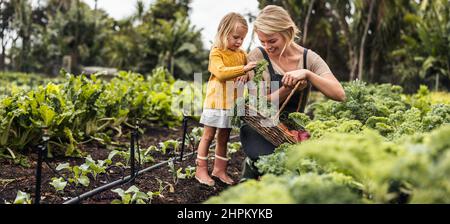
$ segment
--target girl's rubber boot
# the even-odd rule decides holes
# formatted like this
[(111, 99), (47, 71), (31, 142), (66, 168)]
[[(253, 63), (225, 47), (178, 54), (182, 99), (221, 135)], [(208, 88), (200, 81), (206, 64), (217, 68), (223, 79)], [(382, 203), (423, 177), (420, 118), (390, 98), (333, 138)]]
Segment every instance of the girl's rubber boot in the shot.
[(208, 158), (206, 157), (197, 156), (196, 163), (196, 168), (195, 179), (200, 183), (211, 187), (215, 185), (215, 181), (209, 176), (208, 171)]
[(214, 166), (213, 173), (212, 171), (212, 176), (217, 178), (222, 182), (227, 185), (231, 185), (235, 184), (235, 183), (232, 178), (228, 176), (227, 172), (228, 160), (230, 159), (222, 157), (218, 155), (215, 155)]

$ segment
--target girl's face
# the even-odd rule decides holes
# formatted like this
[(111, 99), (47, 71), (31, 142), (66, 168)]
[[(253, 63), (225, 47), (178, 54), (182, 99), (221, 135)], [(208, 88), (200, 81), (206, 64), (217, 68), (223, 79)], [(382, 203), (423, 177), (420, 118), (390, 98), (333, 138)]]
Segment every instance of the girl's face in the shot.
[(262, 45), (268, 53), (269, 54), (273, 56), (279, 56), (284, 47), (286, 43), (286, 42), (281, 34), (277, 33), (272, 34), (268, 35), (260, 31), (257, 31), (257, 34), (260, 41)]
[(234, 51), (240, 48), (242, 45), (248, 30), (247, 29), (247, 28), (240, 24), (238, 24), (235, 30), (228, 35), (227, 40), (228, 43), (227, 48)]

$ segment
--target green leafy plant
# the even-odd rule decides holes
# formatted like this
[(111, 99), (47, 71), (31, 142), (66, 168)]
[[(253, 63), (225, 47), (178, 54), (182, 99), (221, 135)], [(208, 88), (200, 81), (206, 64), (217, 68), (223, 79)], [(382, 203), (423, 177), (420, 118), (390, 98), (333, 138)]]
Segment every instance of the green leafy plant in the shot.
[[(327, 133), (320, 138), (313, 139), (294, 145), (285, 144), (280, 147), (271, 155), (261, 157), (256, 164), (261, 173), (265, 173), (260, 182), (249, 181), (238, 187), (233, 188), (224, 192), (218, 197), (211, 198), (210, 203), (269, 203), (277, 199), (261, 197), (260, 193), (270, 191), (288, 191), (287, 195), (277, 195), (280, 199), (280, 203), (331, 203), (446, 203), (450, 200), (448, 196), (450, 149), (450, 143), (447, 137), (450, 133), (450, 125), (445, 125), (429, 133), (423, 133), (412, 135), (405, 135), (393, 142), (383, 137), (376, 131), (368, 129), (355, 134), (349, 133)], [(251, 188), (258, 190), (249, 193)], [(278, 175), (276, 178), (270, 175)]]
[(118, 76), (108, 81), (100, 79), (95, 74), (88, 77), (84, 75), (75, 76), (70, 74), (64, 74), (66, 78), (61, 80), (59, 84), (50, 83), (31, 89), (27, 92), (19, 91), (0, 99), (0, 149), (13, 149), (14, 154), (40, 143), (44, 132), (43, 129), (47, 129), (50, 137), (48, 147), (50, 157), (55, 153), (70, 156), (81, 157), (85, 156), (77, 146), (83, 142), (94, 140), (104, 144), (114, 144), (113, 138), (122, 136), (122, 126), (136, 119), (141, 120), (144, 126), (151, 123), (171, 127), (181, 122), (181, 117), (172, 112), (172, 86), (174, 82), (173, 77), (163, 69), (156, 69), (152, 74), (146, 78), (142, 75), (130, 72), (120, 72)]
[(124, 190), (120, 188), (111, 190), (112, 192), (116, 193), (120, 196), (121, 200), (116, 199), (111, 202), (111, 204), (146, 204), (150, 197), (147, 193), (142, 192), (134, 185), (125, 190)]
[(228, 142), (227, 145), (227, 154), (229, 155), (233, 154), (237, 152), (241, 149), (241, 145), (242, 146), (240, 142)]
[(169, 172), (172, 173), (173, 181), (174, 184), (177, 184), (179, 179), (189, 179), (194, 177), (195, 175), (195, 167), (190, 167), (192, 166), (184, 167), (186, 168), (181, 167), (177, 169), (176, 169), (172, 159), (170, 160), (168, 164), (169, 168)]
[(52, 178), (52, 182), (49, 183), (50, 185), (54, 187), (57, 192), (64, 191), (65, 188), (67, 184), (67, 180), (66, 182), (62, 177), (58, 178)]
[(177, 152), (179, 149), (181, 145), (181, 142), (177, 140), (167, 140), (163, 142), (160, 142), (159, 145), (159, 150), (162, 154), (166, 154), (167, 152), (167, 150), (171, 149), (175, 152)]
[(264, 72), (267, 68), (269, 64), (265, 59), (258, 61), (256, 67), (254, 68), (255, 74), (255, 75), (252, 80), (257, 84), (259, 84), (259, 82), (263, 80), (263, 74)]
[[(98, 174), (106, 174), (106, 168), (113, 162), (109, 159), (105, 160), (99, 160), (95, 161), (89, 156), (87, 156), (84, 163), (79, 166), (72, 166), (68, 163), (63, 163), (59, 164), (56, 168), (57, 171), (66, 170), (69, 172), (67, 180), (71, 183), (75, 183), (76, 185), (80, 184), (86, 187), (90, 185), (90, 181), (89, 176), (90, 174), (96, 181)], [(58, 178), (51, 183), (58, 191), (62, 187), (63, 183)]]
[(32, 202), (31, 197), (30, 199), (30, 194), (29, 194), (25, 192), (23, 192), (19, 190), (17, 193), (16, 197), (13, 203), (14, 204), (31, 204)]

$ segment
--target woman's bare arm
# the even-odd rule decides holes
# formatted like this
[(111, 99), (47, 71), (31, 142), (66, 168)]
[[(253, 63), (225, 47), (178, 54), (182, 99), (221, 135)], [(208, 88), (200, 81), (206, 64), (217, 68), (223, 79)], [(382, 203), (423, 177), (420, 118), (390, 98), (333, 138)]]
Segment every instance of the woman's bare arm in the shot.
[(282, 80), (283, 84), (289, 87), (293, 87), (298, 81), (309, 80), (312, 84), (314, 86), (321, 92), (326, 96), (334, 100), (339, 101), (345, 101), (345, 92), (342, 86), (332, 73), (327, 73), (320, 76), (314, 73), (309, 70), (303, 69), (299, 70), (292, 71), (286, 73)]
[(336, 79), (334, 75), (330, 73), (320, 76), (312, 72), (308, 72), (310, 73), (307, 73), (307, 78), (312, 84), (314, 86), (321, 92), (326, 96), (334, 100), (339, 101), (345, 101), (346, 95), (345, 97), (345, 92), (342, 86), (338, 80)]

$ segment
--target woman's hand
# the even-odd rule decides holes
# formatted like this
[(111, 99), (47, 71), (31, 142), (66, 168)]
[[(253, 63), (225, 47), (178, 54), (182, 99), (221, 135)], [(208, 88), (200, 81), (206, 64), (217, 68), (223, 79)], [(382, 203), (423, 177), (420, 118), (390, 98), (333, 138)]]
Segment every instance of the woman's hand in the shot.
[(301, 70), (297, 70), (285, 73), (285, 74), (282, 79), (282, 81), (283, 85), (289, 88), (294, 88), (297, 83), (297, 82), (301, 82), (301, 85), (307, 84), (306, 83), (308, 79), (308, 73), (311, 71), (304, 69), (299, 69)]
[(253, 62), (250, 62), (246, 65), (244, 67), (244, 71), (247, 72), (251, 70), (256, 67), (257, 63), (256, 61), (251, 61)]

